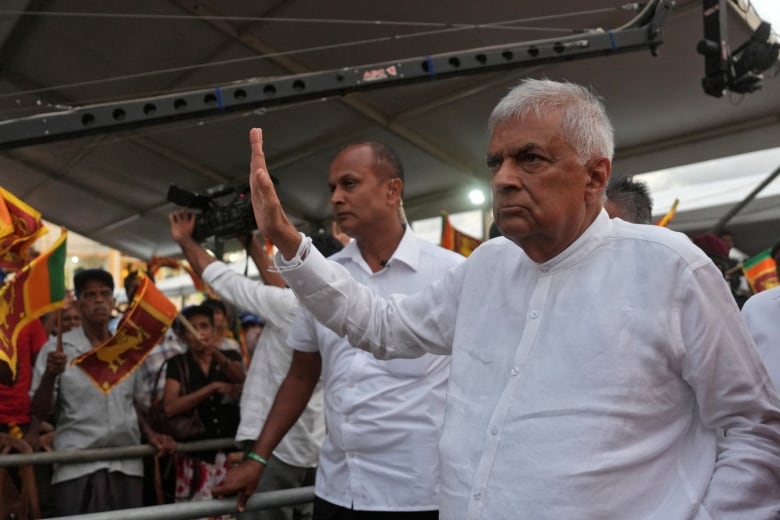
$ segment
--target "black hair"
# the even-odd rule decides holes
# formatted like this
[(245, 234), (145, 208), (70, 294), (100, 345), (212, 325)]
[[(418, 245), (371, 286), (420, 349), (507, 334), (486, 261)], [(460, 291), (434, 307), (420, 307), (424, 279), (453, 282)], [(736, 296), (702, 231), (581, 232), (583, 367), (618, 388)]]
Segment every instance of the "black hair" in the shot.
[(626, 220), (631, 222), (643, 224), (648, 224), (652, 223), (652, 200), (647, 185), (643, 182), (634, 180), (630, 177), (620, 177), (622, 178), (611, 177), (608, 183), (605, 194), (608, 200), (619, 206), (623, 211)]
[(113, 293), (114, 289), (114, 280), (112, 275), (107, 271), (97, 268), (92, 269), (87, 269), (79, 270), (74, 276), (74, 284), (75, 294), (77, 298), (83, 290), (87, 282), (93, 280), (98, 281), (110, 288)]
[[(185, 319), (190, 320), (196, 316), (205, 316), (213, 328), (214, 324), (214, 311), (210, 306), (202, 305), (190, 305), (181, 310), (180, 313)], [(174, 331), (180, 335), (186, 330), (180, 320), (176, 319), (174, 323)]]
[(320, 252), (326, 258), (340, 251), (344, 246), (341, 242), (332, 235), (326, 233), (322, 230), (319, 230), (319, 232), (315, 233), (311, 236), (312, 243)]
[(212, 314), (212, 318), (214, 312), (221, 312), (226, 316), (228, 316), (228, 312), (226, 304), (222, 301), (214, 298), (208, 298), (204, 299), (201, 305), (209, 308), (213, 311)]

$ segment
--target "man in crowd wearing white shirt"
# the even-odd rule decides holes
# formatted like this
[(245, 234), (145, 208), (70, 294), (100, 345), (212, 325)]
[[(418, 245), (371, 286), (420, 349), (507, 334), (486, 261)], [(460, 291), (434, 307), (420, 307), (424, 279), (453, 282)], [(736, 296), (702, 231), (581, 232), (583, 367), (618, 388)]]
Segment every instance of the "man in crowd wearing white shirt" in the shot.
[[(253, 236), (247, 244), (248, 252), (257, 265), (262, 281), (253, 280), (243, 276), (209, 254), (192, 236), (196, 215), (190, 210), (179, 210), (168, 215), (172, 238), (176, 241), (195, 272), (223, 299), (242, 309), (263, 315), (267, 321), (254, 349), (240, 401), (241, 418), (235, 439), (242, 443), (253, 443), (260, 432), (271, 408), (275, 396), (291, 365), (292, 353), (287, 344), (287, 336), (293, 323), (298, 306), (295, 296), (278, 274), (268, 271), (270, 260), (262, 244)], [(313, 485), (319, 450), (325, 434), (322, 388), (316, 384), (309, 399), (303, 402), (301, 414), (284, 437), (267, 457), (268, 465), (255, 491), (261, 492)], [(288, 520), (311, 517), (311, 505), (303, 504), (297, 506), (246, 512), (238, 516), (243, 520)]]
[[(752, 296), (747, 300), (742, 309), (742, 314), (760, 353), (775, 387), (780, 389), (780, 286), (760, 292)], [(770, 252), (775, 262), (778, 279), (780, 279), (780, 240), (774, 244)]]
[(494, 217), (504, 237), (485, 242), (462, 264), (416, 294), (385, 299), (351, 280), (344, 270), (327, 262), (287, 220), (266, 170), (260, 130), (252, 129), (252, 198), (258, 225), (279, 249), (276, 262), (305, 309), (341, 336), (382, 358), (413, 357), (425, 353), (452, 354), (452, 366), (439, 451), (441, 467), (440, 514), (445, 519), (570, 518), (744, 519), (773, 518), (780, 505), (780, 401), (719, 270), (686, 236), (655, 226), (640, 226), (609, 218), (601, 203), (610, 174), (614, 145), (612, 127), (600, 99), (578, 84), (528, 79), (512, 90), (495, 108), (490, 118), (487, 163), (492, 179)]
[[(327, 433), (320, 455), (315, 490), (314, 519), (438, 519), (437, 498), (439, 475), (437, 443), (444, 408), (446, 382), (449, 372), (449, 358), (430, 355), (384, 362), (358, 350), (316, 322), (307, 312), (299, 312), (289, 342), (295, 350), (290, 371), (280, 389), (270, 414), (248, 460), (227, 475), (224, 486), (214, 491), (226, 494), (238, 493), (239, 510), (243, 507), (271, 451), (300, 411), (302, 405), (321, 375), (324, 386)], [(340, 266), (358, 283), (380, 294), (409, 293), (440, 277), (463, 258), (416, 237), (402, 216), (403, 169), (395, 151), (377, 142), (349, 146), (338, 154), (330, 166), (328, 180), (334, 217), (341, 230), (354, 239), (343, 250), (329, 258)], [(252, 166), (258, 167), (261, 159), (255, 155)]]

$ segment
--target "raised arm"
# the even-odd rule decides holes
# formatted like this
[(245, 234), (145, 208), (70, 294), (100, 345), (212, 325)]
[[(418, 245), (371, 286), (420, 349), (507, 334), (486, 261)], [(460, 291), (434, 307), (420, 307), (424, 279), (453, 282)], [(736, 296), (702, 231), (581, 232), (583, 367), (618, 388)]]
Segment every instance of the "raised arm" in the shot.
[(183, 253), (197, 275), (201, 278), (204, 269), (211, 263), (218, 260), (212, 256), (194, 239), (192, 235), (195, 223), (195, 213), (190, 210), (178, 210), (173, 212), (169, 216), (170, 230), (172, 238), (180, 247)]
[(250, 185), (253, 209), (256, 221), (260, 230), (279, 250), (286, 260), (295, 256), (301, 241), (300, 235), (283, 210), (277, 195), (267, 167), (263, 150), (263, 137), (261, 129), (253, 128), (250, 132), (251, 159), (250, 166)]

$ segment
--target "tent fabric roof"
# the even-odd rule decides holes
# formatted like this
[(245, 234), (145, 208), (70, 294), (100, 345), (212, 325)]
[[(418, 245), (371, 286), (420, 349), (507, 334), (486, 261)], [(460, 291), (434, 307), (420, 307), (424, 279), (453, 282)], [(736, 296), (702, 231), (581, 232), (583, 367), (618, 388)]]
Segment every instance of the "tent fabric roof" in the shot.
[[(702, 35), (701, 1), (678, 0), (662, 27), (663, 42), (654, 57), (649, 49), (554, 63), (526, 64), (513, 68), (406, 84), (253, 108), (0, 150), (0, 184), (39, 210), (46, 219), (139, 258), (179, 253), (168, 234), (166, 215), (176, 207), (165, 199), (170, 183), (198, 192), (247, 180), (248, 128), (263, 127), (269, 166), (279, 181), (280, 198), (299, 224), (321, 225), (330, 215), (325, 176), (331, 157), (348, 143), (382, 140), (399, 151), (407, 173), (405, 208), (411, 220), (468, 209), (467, 188), (487, 186), (489, 179), (484, 163), (487, 115), (500, 97), (520, 79), (528, 76), (570, 80), (591, 85), (603, 98), (616, 127), (617, 145), (614, 174), (629, 175), (771, 147), (780, 142), (780, 78), (767, 73), (762, 91), (742, 96), (709, 97), (700, 88), (705, 65), (695, 46)], [(453, 0), (446, 5), (399, 0), (391, 4), (350, 0), (324, 3), (316, 0), (198, 0), (139, 0), (117, 4), (86, 0), (77, 4), (63, 0), (13, 0), (0, 8), (0, 119), (9, 122), (101, 103), (117, 103), (241, 82), (255, 78), (271, 79), (486, 47), (582, 35), (582, 39), (624, 25), (638, 14), (613, 0), (591, 0), (586, 8), (573, 0), (513, 3)], [(739, 215), (730, 223), (746, 252), (761, 250), (780, 224), (777, 195), (760, 200), (761, 210)], [(728, 10), (729, 39), (734, 47), (747, 39), (756, 23), (736, 8)], [(684, 204), (673, 225), (686, 231), (707, 230), (718, 218), (713, 214), (686, 219)]]

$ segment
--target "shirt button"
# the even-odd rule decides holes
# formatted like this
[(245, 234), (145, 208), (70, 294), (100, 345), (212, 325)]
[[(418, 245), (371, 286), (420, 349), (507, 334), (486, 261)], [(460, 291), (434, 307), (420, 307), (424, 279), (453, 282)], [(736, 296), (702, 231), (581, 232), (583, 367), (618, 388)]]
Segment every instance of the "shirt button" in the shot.
[(482, 496), (481, 492), (479, 491), (478, 491), (473, 494), (473, 498), (476, 500), (480, 500)]
[(540, 269), (542, 273), (547, 273), (549, 270), (550, 269), (549, 266), (542, 266)]
[(513, 376), (517, 376), (519, 373), (519, 368), (515, 366), (511, 370), (511, 375)]
[(533, 319), (535, 319), (539, 317), (539, 313), (537, 311), (533, 311), (530, 313), (530, 317)]
[(498, 429), (496, 426), (493, 426), (491, 429), (491, 434), (495, 436), (496, 435), (497, 435), (499, 430)]

